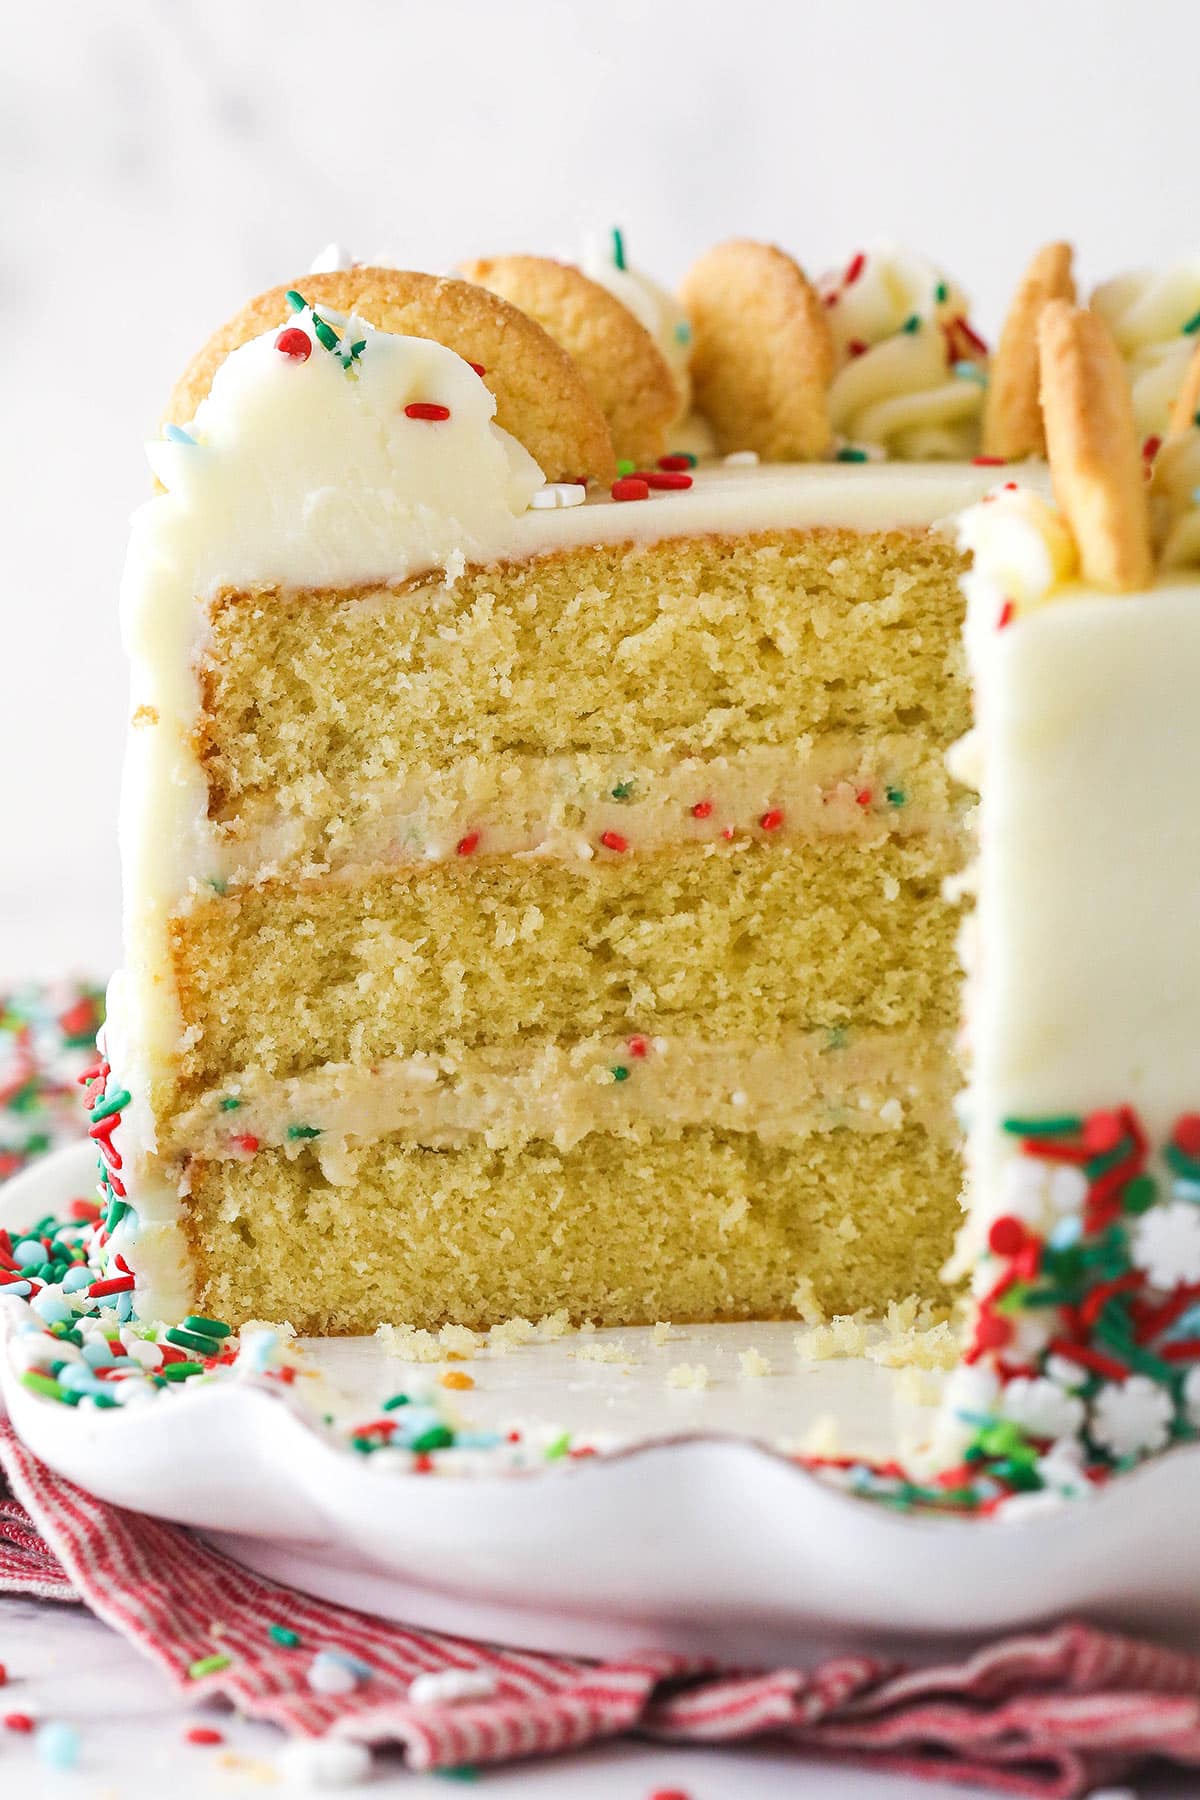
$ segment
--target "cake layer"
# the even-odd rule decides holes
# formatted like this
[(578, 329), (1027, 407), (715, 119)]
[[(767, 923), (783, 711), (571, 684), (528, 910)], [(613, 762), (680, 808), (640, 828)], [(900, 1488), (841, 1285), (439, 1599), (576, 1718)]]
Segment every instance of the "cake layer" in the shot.
[(951, 1025), (956, 1009), (955, 910), (940, 899), (942, 879), (957, 865), (957, 848), (944, 840), (781, 842), (768, 838), (687, 847), (651, 858), (606, 851), (587, 864), (537, 858), (465, 858), (379, 875), (264, 887), (229, 896), (201, 895), (171, 926), (172, 954), (184, 1029), (178, 1080), (190, 1098), (241, 1069), (288, 1077), (325, 1061), (369, 1064), (383, 1057), (515, 1039), (569, 1040), (593, 1034), (690, 1032), (709, 1039), (771, 1036), (784, 1027)]
[(227, 588), (216, 594), (199, 666), (202, 703), (197, 742), (208, 782), (210, 817), (232, 819), (248, 797), (302, 794), (305, 781), (346, 793), (357, 783), (400, 782), (414, 765), (441, 768), (496, 753), (616, 755), (636, 761), (666, 749), (680, 756), (761, 744), (791, 745), (819, 731), (922, 731), (944, 746), (966, 729), (967, 701), (960, 654), (962, 556), (946, 539), (923, 532), (872, 533), (821, 529), (572, 549), (519, 563), (469, 570), (452, 586), (433, 576), (396, 588), (319, 589)]
[(387, 1058), (367, 1068), (331, 1064), (279, 1082), (252, 1072), (239, 1073), (170, 1121), (161, 1146), (166, 1154), (189, 1152), (204, 1158), (245, 1157), (248, 1146), (285, 1145), (294, 1154), (311, 1142), (328, 1180), (350, 1179), (345, 1146), (402, 1133), (413, 1143), (448, 1148), (480, 1135), (493, 1148), (541, 1139), (567, 1150), (592, 1130), (623, 1131), (641, 1123), (706, 1124), (775, 1139), (831, 1130), (894, 1131), (910, 1119), (937, 1133), (954, 1132), (952, 1102), (959, 1077), (949, 1038), (932, 1031), (863, 1032), (840, 1028), (815, 1032), (785, 1031), (776, 1042), (635, 1036)]
[(639, 851), (712, 840), (731, 830), (754, 833), (766, 817), (786, 836), (846, 835), (861, 838), (960, 830), (964, 801), (952, 792), (941, 749), (916, 734), (895, 733), (872, 739), (856, 733), (833, 732), (789, 746), (758, 745), (728, 755), (687, 756), (664, 750), (642, 756), (569, 754), (542, 757), (506, 752), (467, 758), (449, 768), (412, 767), (403, 778), (344, 783), (311, 769), (282, 792), (246, 796), (237, 818), (223, 822), (210, 878), (238, 887), (285, 872), (311, 874), (389, 865), (467, 853), (589, 856), (606, 832), (616, 831)]
[(960, 1163), (956, 1151), (914, 1128), (880, 1135), (833, 1133), (790, 1147), (708, 1128), (629, 1139), (595, 1133), (566, 1153), (538, 1143), (519, 1150), (433, 1150), (384, 1141), (353, 1154), (350, 1186), (327, 1183), (311, 1150), (290, 1161), (281, 1150), (263, 1151), (246, 1163), (196, 1163), (183, 1217), (197, 1278), (198, 1310), (237, 1323), (251, 1317), (285, 1318), (305, 1333), (370, 1331), (381, 1320), (433, 1328), (448, 1320), (482, 1328), (514, 1315), (539, 1316), (564, 1307), (573, 1319), (612, 1324), (787, 1316), (800, 1278), (811, 1279), (817, 1300), (828, 1310), (881, 1309), (892, 1299), (943, 1293), (938, 1276), (959, 1218)]

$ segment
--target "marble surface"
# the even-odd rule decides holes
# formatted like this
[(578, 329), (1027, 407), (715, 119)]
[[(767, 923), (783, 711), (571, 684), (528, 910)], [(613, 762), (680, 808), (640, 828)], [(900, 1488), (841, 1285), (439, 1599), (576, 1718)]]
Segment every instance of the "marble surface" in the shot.
[(5, 700), (0, 712), (5, 834), (0, 859), (0, 978), (80, 967), (105, 975), (118, 956), (116, 793), (126, 688), (114, 604), (129, 509), (148, 492), (141, 447), (183, 362), (250, 293), (300, 271), (327, 240), (435, 270), (464, 255), (522, 249), (573, 253), (586, 226), (624, 225), (632, 257), (673, 281), (702, 248), (733, 233), (777, 238), (816, 271), (889, 232), (946, 261), (975, 299), (979, 322), (993, 331), (1022, 264), (1046, 237), (1076, 234), (1087, 281), (1127, 265), (1180, 255), (1193, 237), (1195, 9), (1185, 0), (1159, 0), (1152, 12), (1106, 0), (1079, 11), (1034, 0), (930, 1), (918, 12), (880, 0), (839, 8), (743, 0), (732, 33), (724, 0), (691, 0), (685, 9), (618, 0), (588, 12), (535, 0), (442, 0), (431, 8), (364, 0), (344, 13), (321, 0), (38, 0), (35, 28), (22, 0), (0, 0), (0, 218), (0, 358)]
[[(31, 1738), (0, 1730), (0, 1792), (6, 1800), (160, 1800), (169, 1791), (172, 1800), (263, 1800), (301, 1792), (280, 1770), (281, 1733), (237, 1718), (223, 1708), (189, 1708), (170, 1694), (159, 1674), (80, 1607), (0, 1599), (0, 1655), (10, 1679), (0, 1694), (0, 1714), (17, 1708), (72, 1724), (79, 1732), (80, 1756), (69, 1773), (46, 1769)], [(841, 1800), (973, 1800), (979, 1789), (925, 1784), (797, 1758), (780, 1749), (696, 1750), (662, 1749), (625, 1742), (562, 1758), (487, 1772), (465, 1790), (500, 1800), (649, 1800), (656, 1789), (677, 1789), (689, 1800), (792, 1800), (799, 1795)], [(442, 1800), (461, 1789), (443, 1777), (410, 1775), (394, 1754), (380, 1754), (364, 1794), (397, 1800)], [(221, 1747), (198, 1747), (183, 1742), (183, 1731), (195, 1723), (214, 1724), (226, 1734)], [(1141, 1788), (1146, 1796), (1184, 1800), (1185, 1788)]]

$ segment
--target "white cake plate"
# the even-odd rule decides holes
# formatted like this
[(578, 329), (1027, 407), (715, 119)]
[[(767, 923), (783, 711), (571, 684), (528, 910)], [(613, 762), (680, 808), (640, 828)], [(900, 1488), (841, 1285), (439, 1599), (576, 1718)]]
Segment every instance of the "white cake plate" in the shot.
[[(477, 1387), (460, 1399), (472, 1425), (546, 1426), (629, 1441), (620, 1453), (515, 1472), (436, 1477), (398, 1472), (333, 1444), (270, 1394), (242, 1384), (185, 1389), (128, 1412), (68, 1409), (29, 1393), (0, 1349), (0, 1389), (18, 1433), (48, 1465), (105, 1500), (197, 1528), (239, 1562), (305, 1590), (417, 1626), (544, 1649), (605, 1656), (655, 1646), (749, 1661), (792, 1660), (821, 1646), (931, 1649), (1071, 1615), (1185, 1635), (1200, 1606), (1200, 1551), (1193, 1522), (1200, 1503), (1200, 1449), (1177, 1449), (1088, 1498), (1006, 1521), (906, 1516), (845, 1494), (814, 1478), (770, 1446), (832, 1415), (854, 1453), (886, 1453), (922, 1423), (894, 1373), (868, 1361), (804, 1363), (792, 1348), (793, 1325), (680, 1328), (665, 1346), (632, 1329), (525, 1345), (505, 1356), (481, 1355), (467, 1365)], [(372, 1417), (385, 1395), (435, 1372), (390, 1359), (374, 1339), (311, 1340), (311, 1356), (357, 1418)], [(91, 1190), (92, 1151), (84, 1144), (48, 1156), (0, 1191), (0, 1224), (23, 1225)], [(679, 1362), (706, 1364), (711, 1383), (703, 1393), (668, 1388), (665, 1372)], [(620, 1343), (627, 1362), (580, 1360), (587, 1344)], [(743, 1375), (739, 1355), (753, 1346), (773, 1364), (767, 1376)]]

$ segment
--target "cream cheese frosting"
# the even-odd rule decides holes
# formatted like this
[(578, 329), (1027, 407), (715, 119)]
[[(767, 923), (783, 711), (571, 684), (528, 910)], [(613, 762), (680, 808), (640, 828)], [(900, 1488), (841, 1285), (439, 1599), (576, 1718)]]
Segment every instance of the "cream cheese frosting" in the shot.
[(967, 320), (968, 304), (962, 292), (931, 262), (889, 243), (857, 253), (839, 273), (825, 277), (819, 285), (838, 355), (838, 367), (828, 396), (832, 430), (850, 445), (876, 447), (892, 457), (954, 459), (972, 455), (977, 448), (986, 372), (986, 348)]
[(655, 341), (669, 367), (678, 393), (680, 417), (689, 412), (692, 395), (690, 372), (691, 327), (683, 307), (670, 291), (627, 263), (622, 232), (615, 230), (605, 233), (594, 232), (586, 234), (579, 266), (584, 274), (608, 290), (627, 308)]
[(1196, 346), (1200, 329), (1200, 255), (1190, 257), (1165, 270), (1143, 270), (1124, 274), (1100, 285), (1092, 295), (1091, 306), (1107, 320), (1128, 367), (1133, 393), (1135, 419), (1143, 437), (1165, 437), (1172, 403), (1182, 387), (1185, 371)]

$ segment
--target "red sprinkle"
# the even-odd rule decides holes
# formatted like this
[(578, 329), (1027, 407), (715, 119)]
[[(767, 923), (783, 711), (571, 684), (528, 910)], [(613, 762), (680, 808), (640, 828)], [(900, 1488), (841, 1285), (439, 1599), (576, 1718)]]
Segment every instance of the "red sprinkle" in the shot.
[(412, 1468), (413, 1473), (426, 1474), (432, 1472), (435, 1466), (432, 1456), (427, 1452), (419, 1452), (414, 1457)]
[(463, 836), (456, 845), (457, 854), (461, 856), (471, 855), (478, 847), (481, 834), (477, 829)]
[(611, 851), (619, 853), (624, 852), (628, 849), (628, 840), (618, 832), (610, 830), (601, 834), (600, 842), (603, 846)]
[(205, 1746), (219, 1745), (225, 1741), (223, 1733), (216, 1728), (208, 1726), (197, 1725), (188, 1728), (184, 1733), (184, 1741), (192, 1745)]
[(620, 478), (612, 484), (610, 492), (613, 499), (619, 501), (636, 501), (648, 499), (650, 490), (648, 482), (642, 476), (633, 475)]
[(485, 366), (474, 361), (470, 361), (469, 365), (478, 376), (482, 379), (486, 374), (486, 370)]
[(1172, 1136), (1174, 1145), (1186, 1155), (1200, 1158), (1200, 1114), (1190, 1113), (1182, 1116), (1176, 1123)]
[(1089, 1115), (1085, 1121), (1082, 1136), (1085, 1147), (1094, 1154), (1103, 1154), (1116, 1148), (1125, 1136), (1120, 1116), (1110, 1111), (1098, 1111)]
[(85, 1199), (75, 1199), (70, 1202), (69, 1214), (73, 1220), (94, 1222), (100, 1218), (101, 1210), (99, 1206), (92, 1202)]
[(1073, 1343), (1068, 1340), (1056, 1339), (1049, 1344), (1049, 1353), (1062, 1357), (1111, 1380), (1124, 1381), (1129, 1372), (1126, 1366), (1117, 1360), (1092, 1347)]
[(979, 455), (972, 458), (973, 466), (996, 467), (1005, 465), (1006, 459), (999, 456)]
[(993, 1253), (1005, 1257), (1016, 1256), (1025, 1246), (1028, 1235), (1026, 1228), (1021, 1220), (1011, 1215), (1005, 1215), (994, 1220), (988, 1234), (988, 1244)]
[(1200, 1360), (1200, 1339), (1180, 1339), (1158, 1347), (1156, 1354), (1168, 1362), (1191, 1362)]
[(855, 799), (857, 804), (861, 807), (866, 807), (871, 804), (873, 796), (871, 788), (861, 788), (856, 792)]
[(657, 467), (664, 471), (676, 471), (689, 472), (692, 466), (692, 460), (685, 454), (671, 454), (658, 458)]
[(248, 1155), (253, 1155), (259, 1150), (259, 1141), (256, 1136), (249, 1134), (244, 1134), (231, 1137), (230, 1141), (233, 1146), (241, 1150)]
[(694, 818), (702, 820), (711, 816), (714, 808), (712, 800), (702, 800), (691, 807), (691, 813)]
[(649, 1040), (644, 1036), (636, 1035), (627, 1039), (627, 1046), (630, 1056), (639, 1059), (645, 1058), (649, 1052)]
[(447, 420), (451, 417), (450, 408), (436, 403), (414, 402), (406, 405), (404, 411), (406, 416), (413, 419), (439, 422)]
[(289, 327), (280, 332), (276, 340), (276, 349), (287, 358), (299, 362), (307, 361), (312, 351), (312, 342), (308, 334), (298, 327)]
[(999, 1313), (988, 1313), (981, 1316), (976, 1324), (975, 1345), (977, 1349), (996, 1349), (1003, 1348), (1011, 1342), (1014, 1332), (1013, 1325), (1009, 1319)]
[(997, 620), (997, 629), (1003, 629), (1011, 623), (1016, 611), (1014, 602), (1010, 599), (1005, 599)]
[(31, 1733), (35, 1727), (35, 1721), (30, 1714), (19, 1712), (13, 1712), (5, 1715), (3, 1721), (5, 1728), (11, 1731), (23, 1733)]
[(774, 808), (765, 812), (759, 819), (760, 828), (765, 832), (771, 832), (780, 828), (784, 820), (784, 813), (782, 809)]
[(856, 358), (866, 353), (871, 346), (864, 340), (856, 338), (848, 340), (847, 351), (851, 357)]
[(988, 355), (988, 347), (986, 343), (972, 327), (966, 319), (960, 315), (953, 322), (954, 326), (961, 331), (973, 349), (982, 355)]
[(1146, 438), (1142, 446), (1142, 456), (1148, 462), (1153, 460), (1161, 447), (1162, 439), (1156, 435), (1151, 435)]
[(693, 476), (689, 473), (666, 471), (638, 471), (630, 479), (643, 481), (649, 488), (657, 490), (682, 490), (690, 488), (693, 484)]
[(8, 1679), (7, 1670), (4, 1664), (0, 1663), (0, 1687), (6, 1684)]
[(98, 1281), (91, 1284), (86, 1291), (89, 1297), (95, 1298), (118, 1293), (130, 1291), (134, 1288), (135, 1280), (132, 1275), (123, 1275)]
[(866, 254), (860, 251), (853, 256), (843, 276), (843, 286), (848, 287), (854, 284), (860, 277), (865, 267), (866, 261)]

